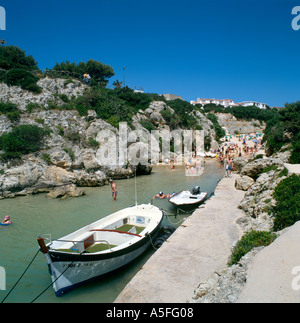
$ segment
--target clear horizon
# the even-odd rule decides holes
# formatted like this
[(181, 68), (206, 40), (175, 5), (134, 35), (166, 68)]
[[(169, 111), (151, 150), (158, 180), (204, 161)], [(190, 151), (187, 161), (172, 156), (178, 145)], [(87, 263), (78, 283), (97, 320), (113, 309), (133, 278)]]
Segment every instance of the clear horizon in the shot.
[(294, 7), (300, 5), (300, 0), (246, 0), (242, 1), (234, 0), (222, 1), (194, 0), (180, 1), (176, 0), (126, 1), (86, 0), (83, 4), (80, 0), (50, 1), (38, 1), (4, 0), (0, 4), (6, 10), (6, 30), (0, 30), (0, 39), (7, 41), (7, 45), (13, 45), (25, 50), (26, 54), (34, 57), (40, 69), (52, 68), (57, 63), (68, 61), (77, 63), (94, 59), (113, 67), (116, 76), (111, 78), (110, 85), (116, 80), (123, 81), (123, 66), (125, 66), (126, 85), (132, 88), (143, 88), (146, 93), (171, 94), (178, 95), (188, 101), (200, 98), (231, 99), (236, 102), (247, 101), (257, 101), (273, 106), (279, 106), (299, 100), (299, 79), (300, 67), (298, 54), (300, 49), (300, 32), (292, 28), (292, 21), (296, 16), (291, 13)]

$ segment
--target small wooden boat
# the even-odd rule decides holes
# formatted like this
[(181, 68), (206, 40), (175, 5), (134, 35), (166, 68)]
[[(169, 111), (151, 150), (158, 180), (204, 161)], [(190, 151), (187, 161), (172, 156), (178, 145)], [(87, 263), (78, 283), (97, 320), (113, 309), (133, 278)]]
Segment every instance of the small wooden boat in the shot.
[[(121, 210), (85, 227), (58, 240), (52, 240), (50, 236), (45, 235), (38, 238), (38, 242), (41, 250), (45, 255), (52, 281), (55, 294), (59, 296), (76, 287), (85, 283), (96, 279), (104, 275), (127, 265), (143, 253), (154, 241), (159, 233), (164, 214), (157, 206), (143, 204)], [(44, 240), (49, 240), (50, 242), (46, 244)]]
[(204, 202), (207, 196), (207, 192), (201, 192), (199, 186), (195, 186), (192, 191), (186, 190), (187, 191), (182, 191), (172, 196), (168, 201), (177, 207), (184, 209), (192, 209), (197, 207), (202, 203)]

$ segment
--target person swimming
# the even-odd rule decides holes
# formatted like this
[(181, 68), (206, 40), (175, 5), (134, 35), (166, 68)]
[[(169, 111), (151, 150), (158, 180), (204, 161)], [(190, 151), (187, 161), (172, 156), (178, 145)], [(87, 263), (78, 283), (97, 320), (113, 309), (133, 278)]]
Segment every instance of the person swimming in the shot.
[(162, 199), (167, 198), (169, 198), (171, 196), (167, 194), (164, 194), (162, 191), (160, 192), (153, 197), (153, 199), (158, 198)]
[(11, 224), (12, 222), (10, 220), (10, 216), (5, 216), (4, 221), (3, 220), (2, 224)]

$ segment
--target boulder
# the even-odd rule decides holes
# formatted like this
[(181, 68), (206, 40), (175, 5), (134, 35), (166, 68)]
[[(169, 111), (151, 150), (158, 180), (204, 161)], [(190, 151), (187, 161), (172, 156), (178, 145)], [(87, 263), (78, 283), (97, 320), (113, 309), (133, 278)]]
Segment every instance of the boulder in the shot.
[(76, 180), (75, 182), (77, 186), (82, 187), (96, 187), (105, 185), (107, 181), (107, 177), (106, 176), (103, 172), (99, 170), (95, 172), (90, 173), (83, 170), (75, 170), (74, 173)]
[(253, 185), (254, 181), (251, 177), (247, 176), (238, 176), (235, 181), (235, 185), (236, 189), (246, 191)]
[(58, 167), (64, 168), (66, 169), (70, 169), (72, 165), (72, 161), (68, 153), (60, 149), (59, 149), (50, 154), (50, 159), (52, 164)]
[(240, 156), (242, 157), (238, 157), (233, 160), (233, 171), (237, 171), (239, 173), (248, 162), (248, 158), (244, 157)]
[(47, 197), (54, 198), (60, 198), (64, 199), (70, 197), (77, 197), (85, 195), (85, 194), (84, 190), (78, 188), (73, 184), (69, 185), (66, 185), (54, 188), (47, 194)]

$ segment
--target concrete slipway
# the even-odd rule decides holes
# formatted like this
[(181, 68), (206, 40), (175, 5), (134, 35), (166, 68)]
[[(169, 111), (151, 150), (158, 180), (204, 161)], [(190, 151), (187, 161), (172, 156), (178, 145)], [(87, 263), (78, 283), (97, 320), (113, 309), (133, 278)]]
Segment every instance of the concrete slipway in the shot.
[(230, 178), (223, 178), (220, 182), (213, 197), (207, 201), (205, 205), (198, 209), (189, 217), (185, 221), (159, 250), (154, 254), (137, 274), (129, 283), (115, 301), (117, 303), (184, 303), (193, 297), (194, 291), (200, 283), (209, 278), (213, 272), (223, 269), (226, 265), (231, 252), (232, 244), (238, 240), (242, 234), (236, 222), (238, 218), (244, 215), (243, 211), (239, 210), (237, 206), (244, 196), (245, 192), (234, 189), (235, 175)]

